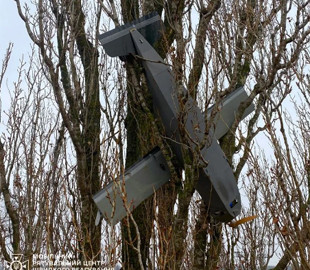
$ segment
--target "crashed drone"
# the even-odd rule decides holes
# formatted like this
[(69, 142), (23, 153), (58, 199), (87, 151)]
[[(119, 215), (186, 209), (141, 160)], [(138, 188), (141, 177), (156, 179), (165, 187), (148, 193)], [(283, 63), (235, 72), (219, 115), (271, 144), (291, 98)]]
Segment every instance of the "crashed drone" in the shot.
[[(184, 108), (180, 107), (179, 99), (180, 91), (177, 87), (172, 71), (152, 46), (160, 38), (161, 20), (158, 14), (150, 14), (135, 21), (116, 28), (99, 36), (102, 45), (108, 55), (112, 57), (119, 57), (125, 61), (127, 55), (138, 55), (147, 79), (148, 88), (151, 93), (154, 109), (160, 118), (165, 130), (166, 136), (171, 139), (171, 147), (180, 164), (184, 164), (182, 154), (180, 142), (179, 117), (181, 110), (186, 112), (186, 118), (184, 124), (186, 131), (190, 136), (192, 141), (189, 146), (194, 153), (197, 145), (201, 145), (205, 139), (205, 116), (192, 98), (188, 94)], [(241, 103), (249, 97), (241, 86), (223, 100), (216, 115), (214, 127), (208, 134), (208, 141), (200, 151), (201, 158), (206, 161), (204, 167), (199, 169), (199, 179), (195, 187), (208, 207), (210, 214), (220, 221), (227, 222), (236, 217), (241, 212), (241, 200), (235, 177), (231, 168), (217, 140), (228, 132), (235, 119), (235, 115)], [(168, 166), (161, 150), (157, 147), (142, 159), (126, 170), (125, 175), (112, 182), (94, 196), (93, 198), (99, 210), (97, 216), (97, 224), (102, 216), (113, 225), (126, 216), (127, 212), (131, 211), (152, 194), (170, 179), (170, 174)], [(244, 118), (255, 109), (252, 103), (243, 114)], [(213, 109), (211, 106), (206, 113), (209, 118)], [(126, 195), (127, 206), (122, 200)], [(187, 90), (183, 88), (183, 94), (187, 94)]]

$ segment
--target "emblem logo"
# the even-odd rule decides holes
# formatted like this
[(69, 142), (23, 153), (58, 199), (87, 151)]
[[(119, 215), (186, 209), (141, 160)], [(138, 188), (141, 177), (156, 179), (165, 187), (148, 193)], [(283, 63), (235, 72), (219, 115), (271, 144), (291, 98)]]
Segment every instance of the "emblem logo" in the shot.
[(12, 270), (28, 270), (29, 268), (29, 263), (27, 259), (27, 261), (23, 261), (22, 259), (23, 255), (19, 254), (13, 254), (11, 263), (6, 261), (5, 268), (5, 269)]

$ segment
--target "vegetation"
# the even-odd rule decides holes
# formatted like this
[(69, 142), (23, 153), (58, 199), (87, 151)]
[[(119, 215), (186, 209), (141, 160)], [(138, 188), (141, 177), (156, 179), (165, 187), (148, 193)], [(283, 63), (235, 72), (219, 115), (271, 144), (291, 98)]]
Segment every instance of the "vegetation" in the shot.
[[(70, 254), (81, 261), (102, 260), (107, 267), (113, 267), (118, 263), (126, 269), (266, 269), (272, 257), (278, 258), (274, 269), (310, 269), (310, 121), (309, 65), (310, 61), (310, 0), (241, 0), (237, 1), (203, 0), (111, 0), (87, 1), (43, 0), (27, 1), (15, 0), (18, 13), (34, 45), (28, 59), (21, 61), (14, 84), (5, 87), (6, 72), (13, 47), (9, 45), (3, 60), (0, 76), (1, 93), (8, 91), (11, 97), (9, 109), (5, 111), (2, 121), (5, 128), (0, 141), (0, 258), (9, 262), (11, 254), (22, 254), (33, 264), (33, 254)], [(219, 106), (222, 99), (239, 86), (244, 85), (250, 96), (240, 107), (230, 131), (219, 142), (234, 170), (242, 194), (244, 208), (240, 218), (255, 215), (257, 219), (240, 225), (219, 223), (208, 215), (208, 208), (195, 191), (200, 158), (185, 147), (190, 139), (185, 133), (182, 140), (185, 169), (181, 168), (172, 154), (162, 126), (153, 109), (144, 74), (137, 58), (130, 56), (124, 62), (109, 58), (100, 46), (97, 35), (153, 11), (158, 11), (165, 27), (156, 49), (173, 70), (178, 86), (185, 86), (203, 111), (211, 105)], [(118, 225), (112, 228), (104, 221), (95, 227), (97, 209), (92, 199), (93, 195), (156, 145), (160, 146), (169, 163), (172, 176), (171, 181), (139, 206)], [(243, 111), (253, 101), (256, 105), (255, 112), (241, 123)], [(207, 128), (212, 127), (212, 121), (207, 121)]]

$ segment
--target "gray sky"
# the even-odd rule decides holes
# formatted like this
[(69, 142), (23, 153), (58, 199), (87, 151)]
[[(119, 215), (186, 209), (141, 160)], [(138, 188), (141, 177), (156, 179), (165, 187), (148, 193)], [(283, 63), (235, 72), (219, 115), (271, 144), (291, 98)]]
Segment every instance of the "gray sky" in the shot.
[(22, 20), (18, 15), (15, 0), (2, 0), (2, 4), (0, 10), (0, 70), (2, 67), (2, 63), (5, 54), (9, 45), (9, 43), (13, 43), (13, 49), (7, 71), (6, 70), (6, 75), (2, 83), (0, 95), (0, 133), (6, 130), (5, 126), (6, 118), (5, 114), (2, 112), (8, 110), (10, 105), (10, 97), (9, 93), (13, 90), (14, 84), (13, 84), (17, 79), (17, 70), (20, 65), (20, 59), (23, 58), (27, 61), (30, 50), (30, 46), (31, 42), (29, 38)]
[[(16, 6), (15, 1), (11, 0), (2, 0), (2, 4), (0, 10), (0, 59), (2, 63), (2, 61), (7, 48), (10, 42), (14, 43), (13, 51), (7, 74), (7, 78), (9, 78), (9, 81), (12, 82), (16, 76), (16, 70), (19, 64), (19, 60), (24, 53), (26, 59), (28, 54), (30, 46), (30, 40), (26, 32), (26, 30), (22, 21), (18, 15)], [(2, 92), (2, 101), (4, 104), (3, 95), (4, 93)], [(4, 83), (2, 91), (6, 88)]]

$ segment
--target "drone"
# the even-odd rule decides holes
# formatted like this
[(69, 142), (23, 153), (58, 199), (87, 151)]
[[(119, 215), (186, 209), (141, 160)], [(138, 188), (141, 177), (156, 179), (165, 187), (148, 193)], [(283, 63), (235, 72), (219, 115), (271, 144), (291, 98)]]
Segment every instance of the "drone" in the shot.
[[(243, 87), (239, 87), (224, 98), (217, 107), (210, 107), (204, 114), (185, 88), (181, 88), (182, 95), (186, 96), (185, 105), (179, 103), (180, 89), (177, 85), (173, 72), (156, 51), (153, 46), (160, 37), (162, 26), (160, 16), (155, 12), (139, 19), (116, 28), (99, 36), (100, 41), (107, 54), (112, 57), (120, 57), (124, 62), (129, 55), (137, 56), (146, 76), (148, 88), (151, 94), (154, 109), (164, 128), (165, 136), (171, 139), (171, 148), (179, 163), (184, 167), (181, 145), (181, 134), (179, 122), (180, 113), (186, 111), (186, 116), (182, 124), (191, 139), (188, 146), (194, 154), (197, 149), (197, 145), (201, 146), (198, 154), (204, 162), (199, 168), (199, 176), (195, 187), (207, 207), (210, 214), (217, 220), (223, 222), (229, 222), (241, 213), (241, 201), (237, 183), (230, 165), (218, 142), (230, 129), (235, 119), (236, 114), (241, 103), (246, 101), (249, 97)], [(162, 186), (170, 180), (171, 176), (167, 162), (161, 149), (157, 147), (126, 170), (124, 174), (107, 185), (93, 197), (98, 209), (96, 223), (98, 224), (102, 216), (112, 225), (116, 224), (130, 212)], [(209, 119), (212, 113), (215, 113), (214, 124), (207, 134), (205, 134), (206, 124), (205, 118)], [(252, 102), (243, 113), (243, 119), (253, 111), (255, 107)], [(129, 205), (124, 205), (124, 195)]]

